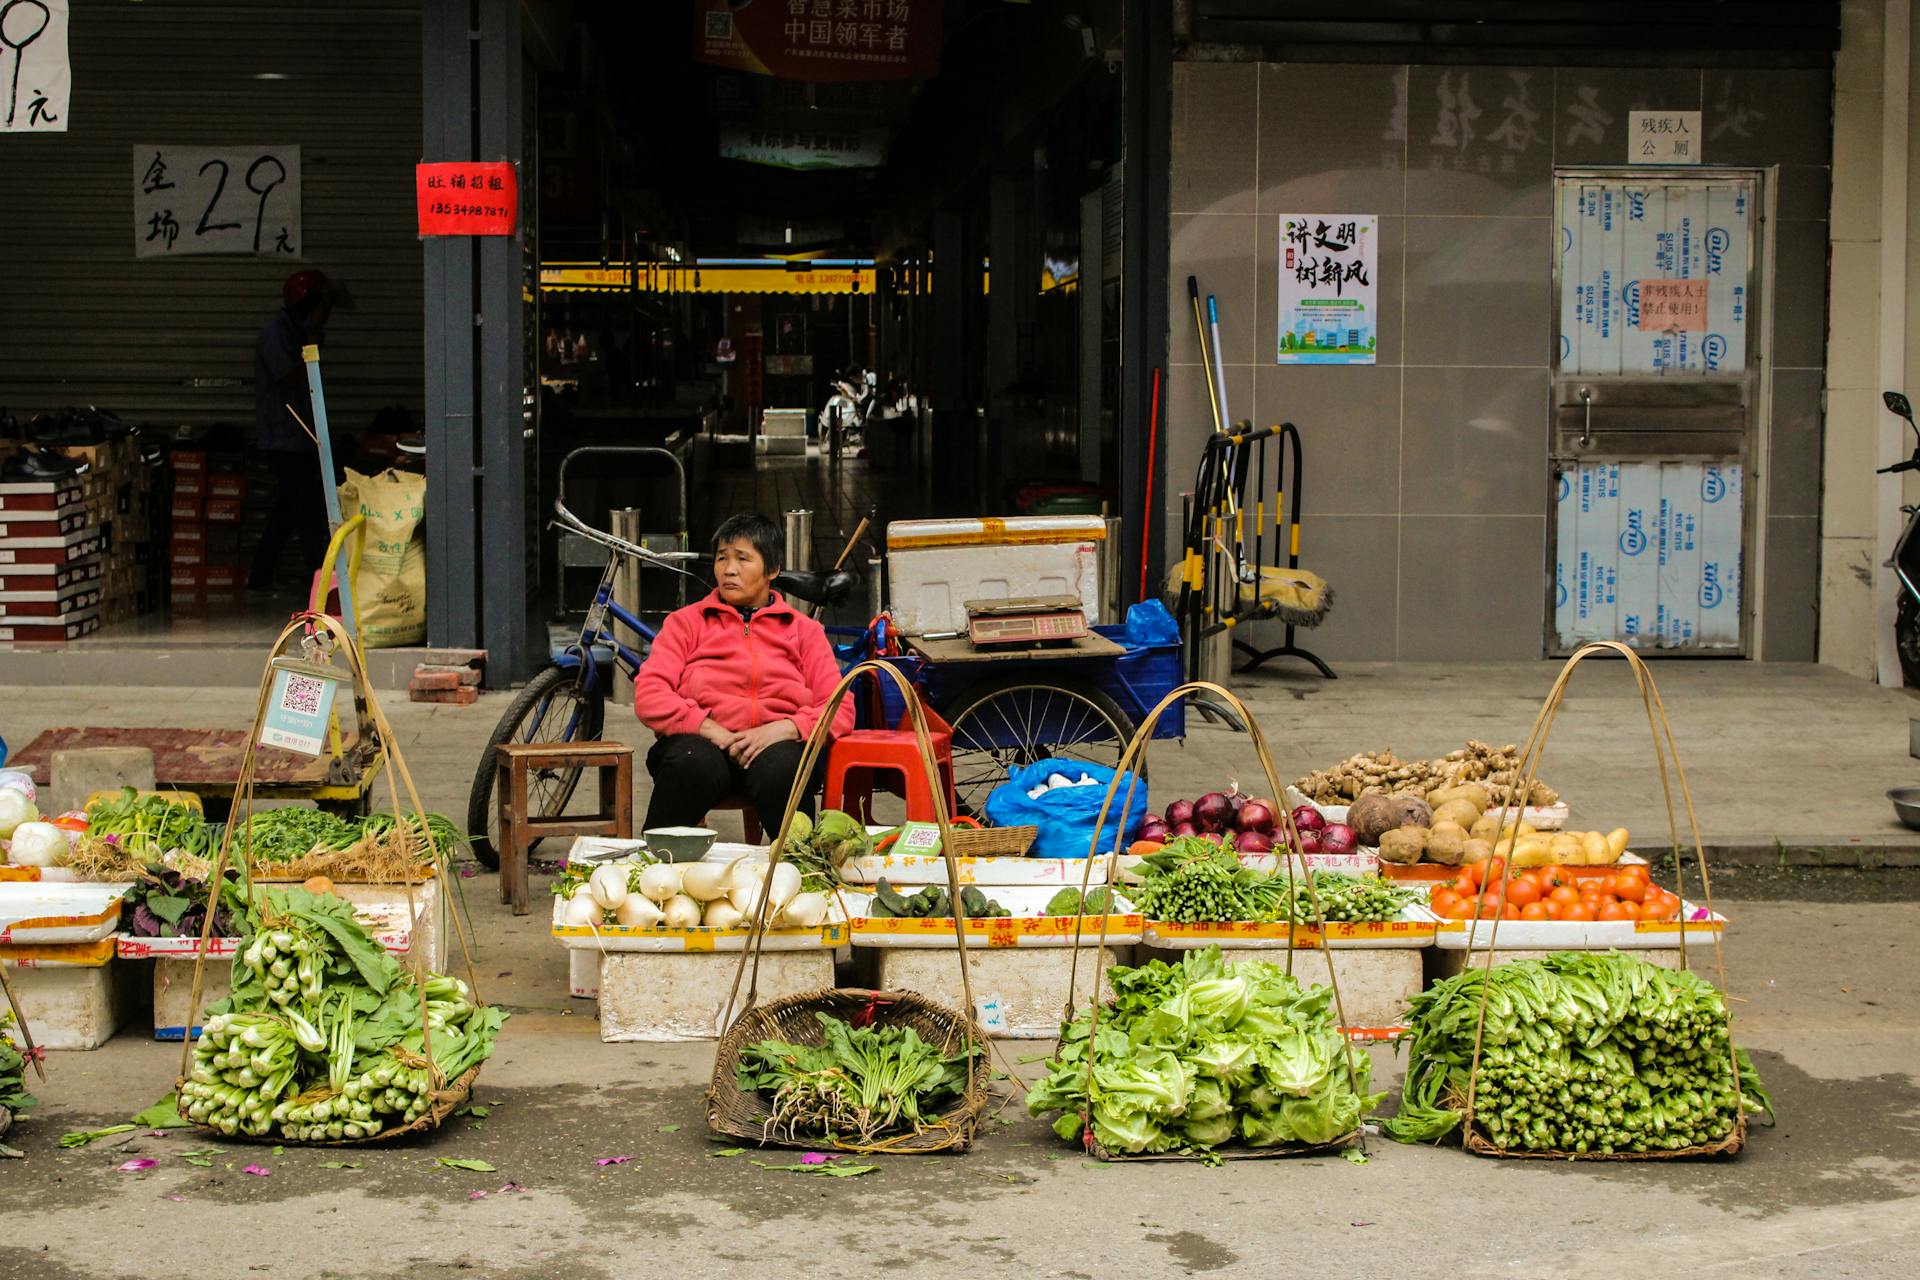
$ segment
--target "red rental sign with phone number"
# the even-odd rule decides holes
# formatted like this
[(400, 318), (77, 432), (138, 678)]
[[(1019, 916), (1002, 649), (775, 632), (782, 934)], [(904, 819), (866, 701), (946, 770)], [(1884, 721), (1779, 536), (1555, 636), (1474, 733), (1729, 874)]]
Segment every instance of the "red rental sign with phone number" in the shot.
[(518, 198), (515, 166), (510, 162), (449, 162), (419, 164), (416, 168), (416, 191), (419, 235), (513, 235), (517, 225)]

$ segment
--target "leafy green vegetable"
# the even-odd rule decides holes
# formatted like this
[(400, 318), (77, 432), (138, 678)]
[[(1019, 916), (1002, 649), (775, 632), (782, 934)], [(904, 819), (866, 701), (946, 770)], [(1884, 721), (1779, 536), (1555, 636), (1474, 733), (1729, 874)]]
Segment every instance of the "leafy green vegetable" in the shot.
[(1465, 1119), (1476, 1031), (1486, 995), (1478, 1077), (1471, 1081), (1474, 1123), (1490, 1141), (1503, 1148), (1578, 1154), (1672, 1150), (1721, 1142), (1733, 1130), (1739, 1110), (1773, 1112), (1772, 1104), (1746, 1056), (1730, 1044), (1728, 1009), (1719, 991), (1691, 971), (1667, 969), (1621, 953), (1566, 952), (1464, 972), (1413, 997), (1406, 1041), (1412, 1042), (1399, 1112), (1382, 1129), (1401, 1142), (1437, 1142), (1458, 1130)]
[(217, 825), (208, 824), (201, 813), (189, 807), (175, 804), (156, 796), (141, 796), (133, 787), (124, 787), (114, 796), (101, 799), (87, 808), (89, 835), (111, 839), (142, 859), (155, 859), (174, 849), (198, 856), (212, 856), (220, 833)]
[(1151, 919), (1180, 923), (1208, 923), (1238, 921), (1288, 921), (1302, 925), (1315, 920), (1314, 898), (1327, 921), (1382, 922), (1396, 919), (1417, 896), (1416, 891), (1374, 875), (1357, 877), (1330, 871), (1311, 872), (1311, 888), (1306, 878), (1288, 875), (1286, 865), (1271, 874), (1241, 864), (1234, 854), (1212, 841), (1193, 837), (1178, 837), (1139, 864), (1144, 885), (1132, 895), (1137, 907)]
[(13, 1018), (10, 1010), (0, 1005), (0, 1106), (12, 1111), (21, 1111), (36, 1104), (35, 1099), (25, 1091), (25, 1059), (15, 1046), (9, 1030), (13, 1025)]
[(170, 1093), (150, 1107), (138, 1113), (131, 1118), (133, 1124), (151, 1129), (161, 1129), (187, 1126), (191, 1123), (179, 1114), (177, 1094)]
[(436, 1163), (442, 1167), (466, 1171), (483, 1172), (489, 1173), (498, 1171), (495, 1166), (485, 1160), (440, 1157)]
[(765, 1040), (743, 1049), (735, 1075), (740, 1089), (770, 1095), (769, 1133), (783, 1133), (790, 1139), (808, 1135), (851, 1136), (865, 1141), (893, 1131), (918, 1131), (944, 1101), (965, 1092), (970, 1059), (980, 1051), (975, 1045), (949, 1057), (921, 1039), (912, 1027), (888, 1026), (855, 1027), (824, 1013), (816, 1013), (825, 1041), (820, 1047)]
[(95, 1141), (134, 1131), (138, 1126), (134, 1124), (122, 1124), (91, 1131), (74, 1131), (63, 1134), (57, 1142), (61, 1149), (75, 1149), (86, 1146)]
[(1304, 987), (1276, 966), (1258, 961), (1228, 965), (1217, 946), (1187, 953), (1177, 965), (1154, 963), (1108, 970), (1115, 998), (1102, 1008), (1096, 1029), (1091, 1008), (1065, 1027), (1047, 1075), (1027, 1095), (1029, 1113), (1060, 1112), (1052, 1128), (1064, 1140), (1077, 1142), (1088, 1128), (1103, 1147), (1118, 1152), (1209, 1151), (1237, 1140), (1254, 1147), (1335, 1142), (1353, 1131), (1384, 1095), (1355, 1093), (1369, 1080), (1370, 1064), (1365, 1052), (1350, 1046), (1333, 1022), (1329, 987)]
[(1112, 913), (1112, 891), (1104, 886), (1089, 889), (1083, 898), (1080, 889), (1069, 887), (1061, 889), (1047, 903), (1043, 913), (1049, 916), (1099, 915)]

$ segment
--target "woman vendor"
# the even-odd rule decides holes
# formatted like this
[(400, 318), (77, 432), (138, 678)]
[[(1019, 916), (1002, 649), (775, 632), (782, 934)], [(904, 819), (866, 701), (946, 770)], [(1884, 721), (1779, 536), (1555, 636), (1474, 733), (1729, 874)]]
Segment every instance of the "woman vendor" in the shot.
[[(731, 516), (717, 529), (712, 541), (716, 587), (707, 597), (668, 615), (634, 681), (637, 717), (659, 736), (645, 759), (654, 783), (644, 828), (701, 825), (709, 811), (730, 797), (744, 797), (766, 829), (778, 827), (805, 745), (841, 675), (821, 623), (795, 611), (771, 585), (783, 561), (783, 532), (770, 518), (756, 513)], [(854, 728), (855, 706), (850, 696), (837, 709), (831, 731), (836, 737)], [(827, 759), (823, 751), (802, 805), (812, 815), (812, 791)]]

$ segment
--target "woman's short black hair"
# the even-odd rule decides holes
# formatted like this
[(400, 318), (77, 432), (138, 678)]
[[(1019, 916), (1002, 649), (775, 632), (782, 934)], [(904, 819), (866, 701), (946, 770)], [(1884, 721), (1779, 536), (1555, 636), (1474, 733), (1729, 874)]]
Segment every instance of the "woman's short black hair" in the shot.
[(743, 540), (751, 544), (760, 556), (769, 573), (784, 567), (784, 537), (782, 527), (766, 515), (756, 512), (735, 514), (723, 522), (714, 533), (709, 552), (716, 556), (722, 547), (734, 541)]

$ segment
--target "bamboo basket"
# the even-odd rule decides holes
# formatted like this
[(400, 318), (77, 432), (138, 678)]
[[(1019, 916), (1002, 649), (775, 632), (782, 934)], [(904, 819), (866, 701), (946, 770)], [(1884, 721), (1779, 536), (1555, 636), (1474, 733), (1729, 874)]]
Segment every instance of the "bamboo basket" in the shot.
[[(1650, 670), (1636, 652), (1616, 640), (1585, 644), (1566, 661), (1538, 714), (1519, 768), (1525, 781), (1514, 793), (1528, 796), (1537, 780), (1539, 764), (1572, 676), (1582, 662), (1600, 656), (1624, 657), (1635, 679), (1648, 720), (1654, 759), (1663, 791), (1676, 870), (1676, 894), (1686, 901), (1684, 849), (1674, 802), (1674, 783), (1676, 779), (1691, 835), (1706, 910), (1713, 911), (1711, 883), (1699, 823), (1662, 700)], [(1743, 1148), (1749, 1127), (1740, 1080), (1730, 1001), (1728, 1005), (1729, 1070), (1734, 1083), (1735, 1123), (1727, 1136), (1718, 1142), (1679, 1149), (1643, 1152), (1584, 1153), (1499, 1147), (1483, 1134), (1475, 1122), (1475, 1088), (1484, 1040), (1486, 1008), (1492, 984), (1484, 981), (1466, 1092), (1453, 1108), (1462, 1112), (1462, 1146), (1470, 1153), (1488, 1158), (1578, 1161), (1640, 1161), (1732, 1156)], [(1724, 997), (1727, 987), (1720, 933), (1712, 934), (1718, 989)], [(1484, 972), (1493, 968), (1501, 918), (1495, 914), (1488, 931)], [(1510, 858), (1518, 838), (1517, 830), (1507, 841), (1502, 897), (1514, 873)], [(1688, 968), (1687, 933), (1683, 927), (1678, 934), (1682, 970)], [(1517, 807), (1509, 803), (1503, 811), (1517, 818)]]
[[(959, 1012), (912, 992), (875, 992), (864, 989), (829, 989), (758, 1003), (757, 978), (765, 935), (773, 917), (770, 901), (763, 894), (719, 1021), (726, 1029), (718, 1042), (710, 1084), (704, 1099), (708, 1127), (713, 1133), (770, 1146), (834, 1149), (853, 1153), (926, 1154), (966, 1151), (978, 1133), (979, 1118), (987, 1105), (991, 1071), (987, 1036), (975, 1017), (963, 918), (953, 920), (965, 1008)], [(744, 1048), (769, 1037), (816, 1046), (825, 1040), (815, 1013), (839, 1016), (872, 1008), (877, 1020), (914, 1027), (923, 1039), (951, 1054), (967, 1047), (975, 1051), (966, 1090), (933, 1122), (913, 1131), (862, 1142), (819, 1133), (776, 1133), (769, 1130), (763, 1102), (737, 1085), (737, 1067)], [(780, 827), (770, 841), (770, 856), (775, 866), (783, 858), (793, 817), (805, 794), (805, 786), (826, 747), (833, 714), (854, 683), (867, 672), (894, 680), (904, 698), (934, 803), (950, 893), (955, 901), (961, 896), (955, 849), (956, 836), (934, 760), (925, 707), (898, 671), (887, 663), (869, 660), (846, 673), (827, 702), (803, 753)], [(738, 1003), (743, 981), (747, 984), (744, 1003)]]
[[(1131, 812), (1133, 793), (1159, 718), (1174, 704), (1201, 692), (1217, 697), (1241, 717), (1275, 798), (1285, 794), (1259, 721), (1238, 697), (1220, 685), (1196, 680), (1170, 691), (1142, 722), (1119, 760), (1094, 829), (1081, 888), (1083, 897), (1089, 888), (1093, 860), (1101, 855), (1096, 845), (1114, 804), (1121, 778), (1131, 778), (1120, 812)], [(1090, 1120), (1083, 1115), (1082, 1142), (1089, 1154), (1102, 1161), (1200, 1161), (1266, 1159), (1325, 1154), (1356, 1145), (1364, 1149), (1363, 1130), (1358, 1127), (1326, 1143), (1287, 1143), (1257, 1149), (1231, 1142), (1202, 1152), (1119, 1153), (1110, 1151), (1094, 1137)], [(1297, 873), (1306, 885), (1314, 923), (1324, 932), (1326, 919), (1305, 860), (1299, 853), (1283, 854), (1280, 861), (1290, 879)], [(1336, 970), (1333, 947), (1320, 947), (1333, 997), (1337, 1026), (1347, 1026)], [(1301, 843), (1289, 809), (1276, 798), (1275, 807), (1285, 839), (1284, 849), (1296, 851)], [(1079, 949), (1077, 936), (1064, 1021), (1074, 1019)], [(1101, 1006), (1096, 1001), (1087, 1061), (1090, 1081)], [(1360, 1051), (1349, 1045), (1346, 1060), (1349, 1087), (1361, 1094), (1351, 1055)], [(1105, 945), (1106, 919), (1103, 915), (1095, 954)], [(1295, 948), (1287, 950), (1286, 971), (1292, 976)], [(1116, 856), (1121, 850), (1124, 828), (1116, 832)]]
[(952, 851), (956, 857), (1025, 856), (1037, 838), (1039, 829), (1035, 824), (1005, 827), (958, 827), (954, 829)]

